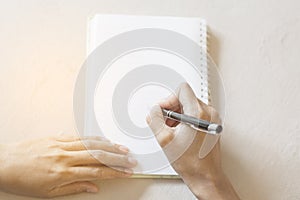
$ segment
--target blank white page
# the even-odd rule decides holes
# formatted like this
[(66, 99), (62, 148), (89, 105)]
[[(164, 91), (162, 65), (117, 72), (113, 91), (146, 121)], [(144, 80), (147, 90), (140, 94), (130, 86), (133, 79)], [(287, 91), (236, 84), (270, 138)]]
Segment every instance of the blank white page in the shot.
[[(138, 52), (132, 53), (115, 61), (110, 68), (102, 78), (101, 83), (105, 88), (96, 88), (94, 96), (95, 100), (93, 105), (86, 105), (86, 116), (95, 110), (96, 118), (98, 124), (104, 132), (105, 136), (114, 142), (122, 144), (130, 148), (131, 152), (145, 154), (160, 150), (160, 147), (154, 137), (147, 140), (140, 140), (128, 137), (120, 131), (111, 118), (103, 115), (103, 113), (110, 113), (113, 91), (120, 79), (129, 71), (136, 67), (151, 63), (152, 64), (158, 64), (170, 67), (186, 78), (198, 97), (203, 96), (203, 91), (207, 92), (206, 84), (200, 85), (199, 77), (195, 77), (193, 70), (183, 60), (162, 51), (146, 50)], [(99, 14), (90, 19), (88, 29), (87, 53), (89, 54), (104, 42), (116, 35), (129, 31), (144, 28), (156, 28), (174, 31), (184, 35), (200, 45), (206, 52), (206, 25), (205, 21), (199, 18), (168, 17), (146, 16), (110, 15), (105, 15)], [(134, 94), (128, 104), (128, 112), (132, 122), (137, 126), (146, 127), (145, 118), (146, 114), (154, 103), (167, 96), (169, 92), (159, 87), (152, 86), (143, 88), (143, 90)], [(146, 170), (148, 163), (140, 158), (139, 165), (135, 170), (136, 173), (141, 174), (170, 175), (176, 175), (176, 173), (170, 165), (160, 169), (152, 171)], [(87, 133), (93, 133), (93, 126), (87, 116), (85, 129)], [(207, 94), (201, 99), (207, 103)], [(159, 158), (167, 160), (164, 154)], [(102, 97), (105, 92), (105, 98)], [(206, 55), (202, 55), (206, 59)]]

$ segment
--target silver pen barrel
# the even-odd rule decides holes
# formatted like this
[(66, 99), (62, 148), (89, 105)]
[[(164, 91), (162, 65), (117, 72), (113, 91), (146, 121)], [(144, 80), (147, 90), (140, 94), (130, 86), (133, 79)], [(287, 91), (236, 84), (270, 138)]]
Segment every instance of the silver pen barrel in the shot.
[(217, 124), (211, 123), (205, 120), (199, 119), (195, 117), (190, 116), (172, 111), (164, 109), (162, 109), (163, 115), (168, 118), (172, 119), (176, 121), (185, 123), (190, 125), (198, 129), (208, 131), (209, 133), (216, 134), (220, 133), (222, 130), (222, 126)]

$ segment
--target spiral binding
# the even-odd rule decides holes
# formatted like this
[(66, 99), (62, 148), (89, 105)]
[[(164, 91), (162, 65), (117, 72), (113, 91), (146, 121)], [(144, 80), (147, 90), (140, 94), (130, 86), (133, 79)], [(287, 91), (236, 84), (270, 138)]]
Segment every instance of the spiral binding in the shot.
[(208, 37), (207, 30), (207, 25), (205, 20), (203, 18), (200, 23), (200, 38), (199, 45), (201, 46), (200, 57), (200, 66), (201, 80), (200, 85), (201, 91), (200, 98), (204, 103), (209, 104), (210, 104), (211, 100), (210, 93), (208, 85), (208, 74), (209, 68), (207, 58), (208, 48), (207, 41)]

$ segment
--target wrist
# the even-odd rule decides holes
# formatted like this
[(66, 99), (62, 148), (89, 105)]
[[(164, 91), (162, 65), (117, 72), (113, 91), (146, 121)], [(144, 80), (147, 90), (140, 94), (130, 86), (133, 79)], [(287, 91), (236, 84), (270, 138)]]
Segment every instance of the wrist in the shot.
[(210, 193), (216, 189), (216, 182), (213, 175), (208, 173), (207, 174), (203, 174), (200, 173), (196, 174), (182, 174), (182, 178), (184, 182), (198, 199), (204, 199), (202, 200), (211, 199), (213, 198), (208, 198)]
[(182, 178), (185, 183), (190, 189), (198, 199), (208, 200), (212, 199), (219, 200), (238, 200), (239, 198), (235, 192), (232, 186), (223, 172), (222, 171), (220, 172), (215, 172), (213, 173), (209, 172), (205, 174), (198, 174), (190, 176), (189, 175), (182, 177)]

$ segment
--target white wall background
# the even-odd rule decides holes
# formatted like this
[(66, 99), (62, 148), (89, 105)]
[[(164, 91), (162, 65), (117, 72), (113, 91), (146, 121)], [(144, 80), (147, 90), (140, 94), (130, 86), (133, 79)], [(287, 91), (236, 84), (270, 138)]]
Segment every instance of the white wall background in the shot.
[[(218, 64), (224, 78), (227, 97), (226, 112), (227, 110), (226, 131), (223, 136), (222, 143), (224, 169), (242, 199), (253, 200), (293, 200), (300, 199), (300, 58), (300, 2), (296, 0), (249, 0), (245, 1), (231, 0), (150, 0), (112, 0), (108, 1), (100, 0), (24, 0), (1, 0), (0, 13), (0, 135), (1, 143), (56, 134), (60, 131), (75, 133), (72, 112), (72, 89), (78, 71), (85, 58), (86, 30), (87, 17), (94, 13), (106, 13), (152, 15), (197, 16), (207, 19), (211, 31), (210, 46), (212, 56)], [(84, 195), (64, 197), (66, 199), (120, 199), (193, 199), (192, 195), (180, 181), (152, 180), (115, 180), (100, 182), (101, 192), (96, 195)], [(28, 199), (4, 193), (0, 193), (0, 199)]]

